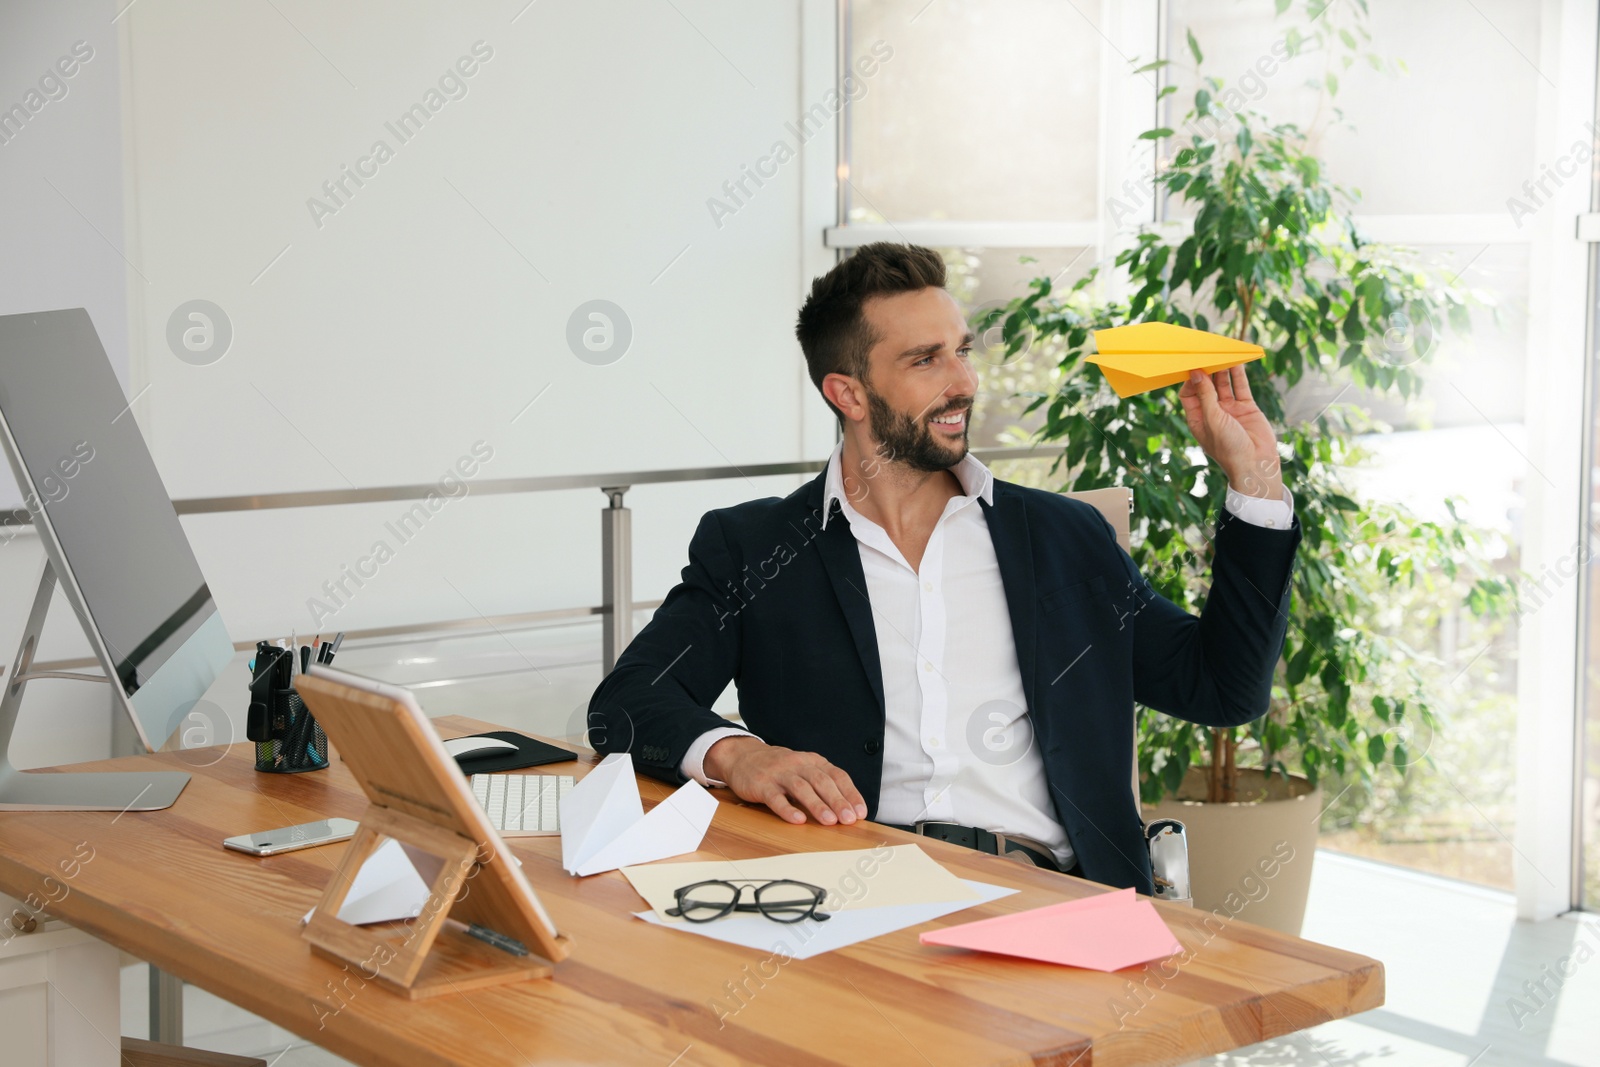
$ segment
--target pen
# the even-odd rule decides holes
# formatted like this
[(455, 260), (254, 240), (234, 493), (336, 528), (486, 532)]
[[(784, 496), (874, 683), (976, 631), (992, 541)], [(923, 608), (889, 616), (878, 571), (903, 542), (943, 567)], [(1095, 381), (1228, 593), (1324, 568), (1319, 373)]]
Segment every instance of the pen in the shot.
[(311, 656), (311, 646), (307, 645), (300, 648), (300, 670), (302, 674), (307, 672), (310, 664)]
[(335, 636), (330, 647), (328, 647), (324, 663), (331, 663), (339, 650), (345, 635), (343, 631), (339, 631)]

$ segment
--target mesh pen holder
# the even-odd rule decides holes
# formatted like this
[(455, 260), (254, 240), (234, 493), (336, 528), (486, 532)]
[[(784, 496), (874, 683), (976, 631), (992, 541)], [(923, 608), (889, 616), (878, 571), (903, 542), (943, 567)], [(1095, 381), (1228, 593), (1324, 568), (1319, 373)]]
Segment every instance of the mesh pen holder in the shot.
[(255, 770), (270, 773), (293, 773), (325, 769), (328, 765), (328, 748), (326, 735), (298, 694), (292, 690), (275, 691), (273, 695), (273, 739), (256, 742)]

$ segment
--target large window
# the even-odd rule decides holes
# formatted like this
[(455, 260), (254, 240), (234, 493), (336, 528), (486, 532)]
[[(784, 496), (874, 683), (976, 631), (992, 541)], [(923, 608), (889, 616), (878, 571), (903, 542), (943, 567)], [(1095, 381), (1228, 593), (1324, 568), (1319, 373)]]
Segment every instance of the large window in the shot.
[[(1363, 439), (1371, 460), (1348, 472), (1352, 491), (1442, 522), (1462, 521), (1480, 532), (1491, 566), (1511, 582), (1520, 570), (1526, 481), (1540, 476), (1526, 460), (1524, 374), (1528, 338), (1529, 233), (1506, 216), (1506, 202), (1530, 171), (1540, 73), (1515, 55), (1539, 53), (1539, 6), (1487, 2), (1481, 19), (1448, 12), (1452, 33), (1436, 33), (1446, 9), (1441, 2), (1372, 4), (1371, 51), (1383, 61), (1347, 68), (1318, 54), (1280, 62), (1290, 19), (1275, 19), (1273, 0), (1228, 4), (1170, 0), (1161, 19), (1137, 13), (1159, 5), (1076, 5), (1028, 1), (855, 0), (847, 9), (847, 53), (852, 63), (881, 40), (895, 53), (850, 113), (845, 149), (845, 225), (829, 236), (840, 247), (873, 239), (915, 240), (944, 249), (957, 297), (974, 309), (1019, 295), (1033, 276), (1069, 280), (1098, 264), (1105, 271), (1143, 222), (1183, 217), (1183, 205), (1128, 193), (1126, 183), (1154, 153), (1176, 151), (1177, 141), (1139, 142), (1137, 132), (1158, 122), (1175, 128), (1196, 87), (1188, 33), (1205, 51), (1205, 67), (1272, 119), (1308, 127), (1331, 180), (1360, 192), (1354, 212), (1371, 237), (1406, 247), (1477, 302), (1466, 337), (1430, 334), (1426, 388), (1405, 404), (1370, 396), (1341, 382), (1297, 390), (1290, 416), (1308, 417), (1330, 402), (1360, 405), (1383, 425)], [(1404, 777), (1385, 767), (1369, 782), (1354, 774), (1326, 778), (1325, 846), (1506, 889), (1513, 888), (1517, 749), (1517, 629), (1515, 619), (1481, 621), (1461, 600), (1460, 588), (1443, 581), (1427, 591), (1394, 589), (1382, 630), (1420, 678), (1441, 721), (1434, 735), (1410, 739), (1429, 759)], [(1027, 360), (985, 366), (975, 444), (1022, 444), (1034, 428), (1016, 395), (1048, 388), (1048, 366)], [(1041, 486), (1051, 481), (1036, 463), (1000, 472)], [(1594, 841), (1599, 787), (1591, 777), (1585, 818)], [(1134, 68), (1159, 54), (1175, 62), (1157, 76)], [(1178, 87), (1157, 106), (1151, 80)], [(1600, 713), (1591, 713), (1590, 737), (1600, 737)]]
[(850, 5), (848, 19), (852, 64), (888, 55), (852, 109), (849, 146), (848, 219), (853, 222), (965, 221), (1089, 219), (1095, 217), (1098, 174), (1100, 43), (1073, 5), (1053, 0), (935, 3), (924, 0), (861, 0)]

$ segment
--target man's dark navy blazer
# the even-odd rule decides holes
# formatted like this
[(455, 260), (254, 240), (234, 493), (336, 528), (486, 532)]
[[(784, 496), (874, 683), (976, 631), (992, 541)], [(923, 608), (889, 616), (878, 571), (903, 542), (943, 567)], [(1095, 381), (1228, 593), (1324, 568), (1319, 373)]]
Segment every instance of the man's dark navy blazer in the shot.
[[(1212, 584), (1198, 618), (1152, 591), (1097, 509), (1069, 497), (995, 480), (992, 506), (982, 505), (1002, 576), (1031, 723), (1058, 817), (1087, 879), (1152, 893), (1152, 879), (1140, 816), (1130, 785), (1135, 703), (1205, 725), (1233, 727), (1264, 715), (1287, 627), (1291, 571), (1301, 526), (1278, 530), (1251, 525), (1222, 511), (1213, 541)], [(600, 753), (629, 751), (642, 772), (675, 785), (685, 780), (679, 765), (695, 737), (728, 723), (709, 708), (731, 680), (737, 686), (743, 725), (769, 743), (819, 754), (849, 774), (876, 818), (886, 714), (877, 642), (858, 545), (841, 511), (822, 523), (823, 475), (783, 499), (768, 498), (710, 512), (700, 521), (681, 580), (593, 695), (588, 714), (590, 740)]]

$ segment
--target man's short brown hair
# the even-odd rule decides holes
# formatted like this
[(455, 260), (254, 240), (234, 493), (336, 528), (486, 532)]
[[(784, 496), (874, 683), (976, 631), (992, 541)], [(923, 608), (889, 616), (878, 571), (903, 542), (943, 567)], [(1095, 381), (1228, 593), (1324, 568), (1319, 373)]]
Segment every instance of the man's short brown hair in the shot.
[[(820, 392), (825, 375), (838, 372), (864, 380), (868, 366), (868, 354), (877, 340), (862, 312), (864, 302), (872, 297), (946, 286), (946, 266), (937, 252), (918, 245), (879, 242), (861, 246), (848, 258), (814, 280), (809, 295), (799, 312), (796, 334), (806, 360), (811, 379)], [(841, 420), (843, 415), (827, 401)]]

